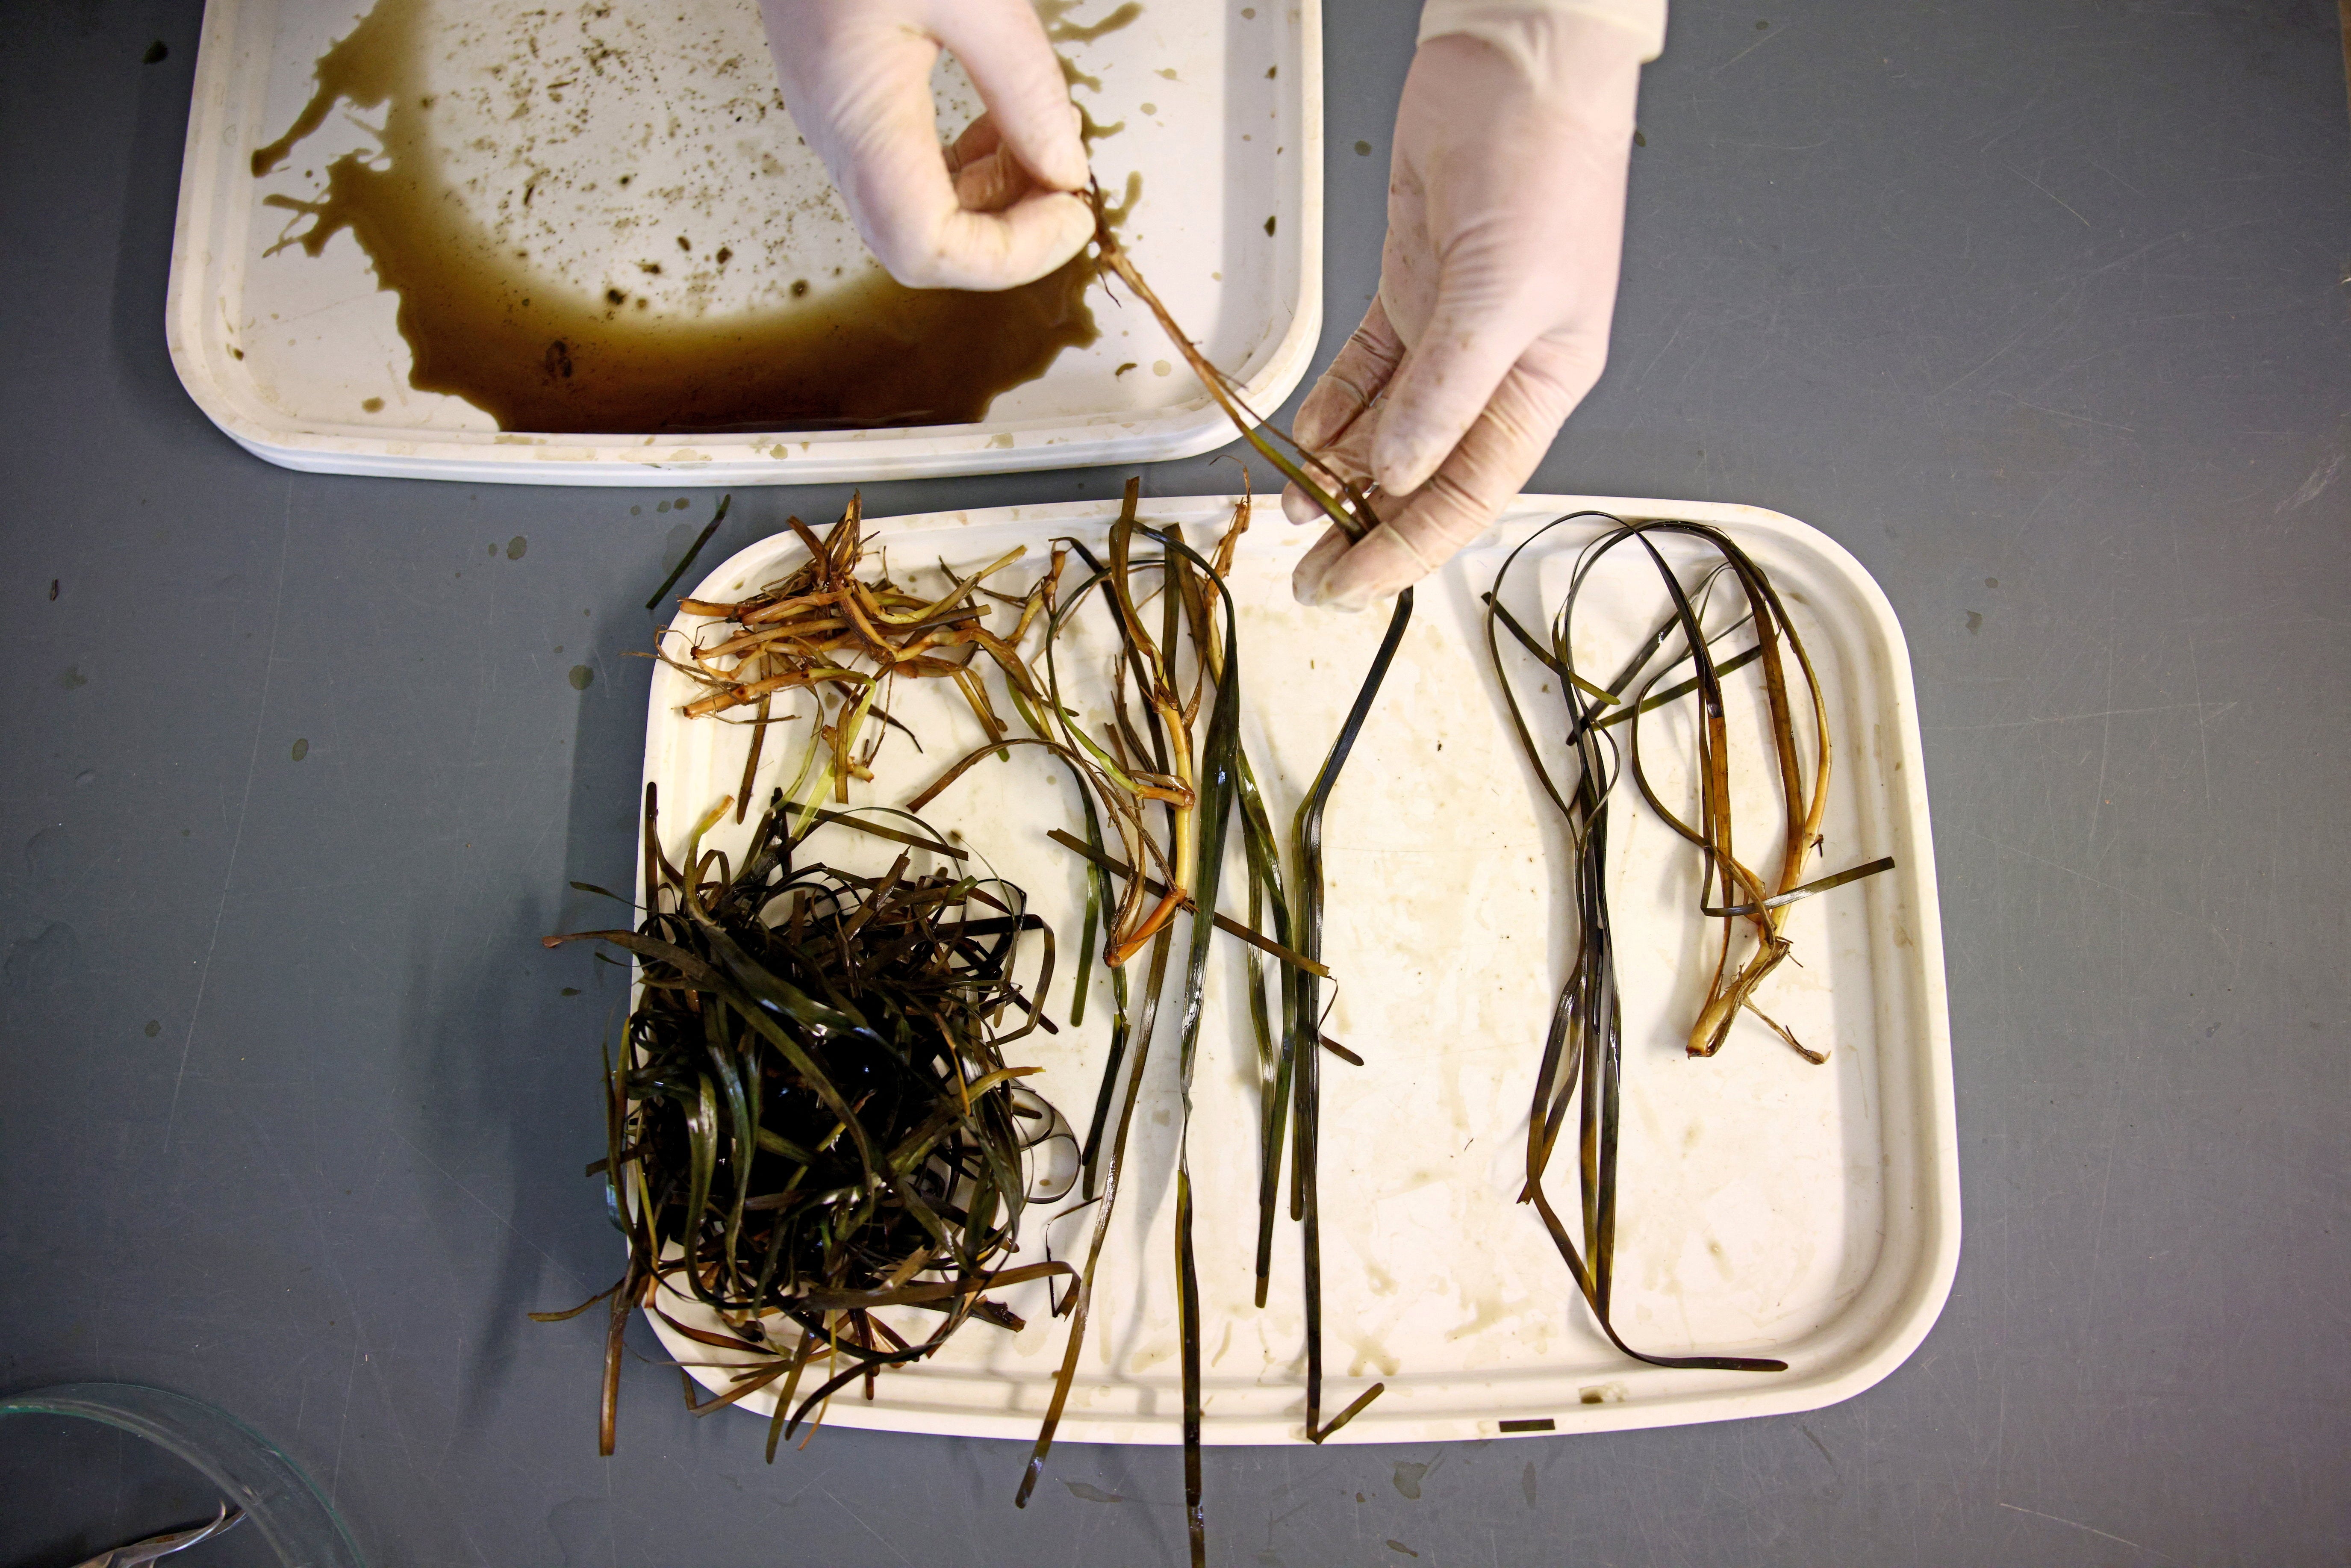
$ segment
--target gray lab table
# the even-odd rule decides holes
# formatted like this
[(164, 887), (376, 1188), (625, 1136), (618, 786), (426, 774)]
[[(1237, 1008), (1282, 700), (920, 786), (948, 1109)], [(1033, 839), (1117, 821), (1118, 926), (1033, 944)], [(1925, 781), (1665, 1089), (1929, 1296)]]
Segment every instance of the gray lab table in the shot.
[[(1432, 1448), (1217, 1450), (1207, 1464), (1219, 1563), (2339, 1564), (2351, 1534), (2346, 774), (2351, 774), (2350, 149), (2337, 18), (2323, 0), (1677, 1), (1670, 51), (1647, 75), (1614, 361), (1531, 488), (1754, 501), (1813, 521), (1857, 554), (1902, 614), (1917, 669), (1948, 943), (1967, 1228), (1955, 1292), (1917, 1355), (1876, 1389), (1812, 1415), (1634, 1434)], [(163, 351), (162, 307), (199, 6), (191, 0), (26, 0), (0, 26), (1, 633), (17, 687), (0, 746), (0, 1390), (89, 1377), (160, 1383), (225, 1405), (287, 1445), (334, 1494), (376, 1564), (1153, 1564), (1181, 1557), (1180, 1477), (1173, 1451), (1065, 1447), (1029, 1510), (1011, 1509), (1018, 1446), (833, 1431), (768, 1469), (754, 1422), (684, 1415), (670, 1372), (631, 1364), (620, 1459), (594, 1457), (597, 1328), (525, 1322), (608, 1282), (615, 1245), (580, 1166), (601, 1149), (592, 1067), (610, 980), (535, 940), (584, 916), (567, 879), (626, 883), (646, 686), (644, 595), (718, 497), (661, 516), (649, 492), (477, 487), (292, 476), (242, 455), (183, 395)], [(1330, 3), (1328, 356), (1374, 287), (1389, 119), (1413, 37), (1411, 5)], [(63, 1563), (186, 1507), (169, 1479), (112, 1442), (0, 1429), (0, 1563)], [(1114, 494), (1120, 472), (872, 486), (872, 513)], [(717, 554), (844, 498), (831, 489), (739, 493)], [(1151, 494), (1229, 488), (1204, 459), (1149, 471)]]

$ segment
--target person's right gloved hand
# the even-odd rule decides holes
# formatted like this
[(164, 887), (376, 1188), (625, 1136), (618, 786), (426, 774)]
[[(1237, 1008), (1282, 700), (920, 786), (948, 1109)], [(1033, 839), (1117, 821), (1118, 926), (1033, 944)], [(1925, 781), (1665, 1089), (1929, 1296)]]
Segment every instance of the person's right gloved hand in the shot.
[[(1301, 406), (1293, 434), (1345, 480), (1375, 482), (1379, 525), (1353, 544), (1333, 525), (1301, 561), (1292, 581), (1300, 601), (1357, 611), (1427, 574), (1487, 528), (1535, 469), (1562, 423), (1597, 380), (1605, 360), (1616, 287), (1639, 67), (1663, 32), (1663, 6), (1571, 0), (1479, 0), (1429, 8), (1398, 109), (1380, 289), (1362, 325)], [(1284, 494), (1284, 511), (1296, 523), (1323, 519), (1295, 485)], [(1645, 10), (1655, 18), (1649, 37), (1607, 14)]]
[[(1090, 179), (1077, 110), (1040, 19), (1027, 0), (761, 0), (786, 106), (803, 137), (822, 159), (867, 245), (891, 275), (910, 287), (1001, 290), (1040, 277), (1073, 256), (1093, 235), (1093, 214), (1080, 192)], [(977, 88), (987, 110), (950, 148), (940, 144), (929, 78), (942, 47), (953, 52)]]

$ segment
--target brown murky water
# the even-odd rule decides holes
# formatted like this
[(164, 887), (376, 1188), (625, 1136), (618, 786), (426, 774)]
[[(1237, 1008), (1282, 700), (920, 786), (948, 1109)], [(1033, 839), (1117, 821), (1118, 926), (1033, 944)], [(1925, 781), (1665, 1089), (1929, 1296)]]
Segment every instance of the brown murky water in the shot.
[(284, 241), (317, 256), (331, 235), (348, 229), (369, 256), (380, 286), (398, 295), (397, 328), (413, 352), (412, 387), (465, 399), (510, 432), (687, 434), (970, 423), (981, 419), (995, 395), (1040, 376), (1064, 348), (1092, 343), (1097, 331), (1084, 298), (1096, 267), (1082, 256), (1042, 280), (1001, 293), (907, 289), (880, 272), (774, 308), (697, 319), (665, 314), (615, 287), (598, 298), (500, 256), (500, 246), (473, 217), (445, 174), (431, 134), (424, 55), (423, 0), (383, 0), (316, 64), (316, 94), (285, 135), (251, 156), (256, 177), (269, 172), (340, 103), (385, 113), (380, 158), (346, 154), (329, 162), (319, 199), (264, 198), (310, 220)]

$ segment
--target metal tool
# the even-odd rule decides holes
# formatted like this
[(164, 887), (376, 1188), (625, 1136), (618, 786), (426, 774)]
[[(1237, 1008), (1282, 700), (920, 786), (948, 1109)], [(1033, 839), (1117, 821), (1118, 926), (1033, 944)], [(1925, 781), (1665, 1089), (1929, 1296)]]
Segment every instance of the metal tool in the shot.
[(143, 1568), (160, 1559), (224, 1533), (244, 1520), (244, 1511), (223, 1502), (219, 1517), (200, 1526), (154, 1536), (105, 1552), (79, 1564), (76, 1568)]

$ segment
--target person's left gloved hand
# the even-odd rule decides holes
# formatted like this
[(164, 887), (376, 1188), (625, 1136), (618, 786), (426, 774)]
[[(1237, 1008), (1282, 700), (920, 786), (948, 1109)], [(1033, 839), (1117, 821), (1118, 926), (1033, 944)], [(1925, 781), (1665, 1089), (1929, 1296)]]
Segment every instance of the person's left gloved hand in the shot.
[[(1488, 527), (1540, 463), (1560, 426), (1597, 380), (1605, 360), (1618, 269), (1642, 40), (1625, 27), (1543, 4), (1527, 4), (1511, 22), (1508, 50), (1480, 37), (1447, 34), (1424, 40), (1410, 68), (1398, 110), (1380, 291), (1361, 326), (1301, 408), (1293, 434), (1345, 480), (1376, 480), (1374, 507), (1383, 522), (1353, 546), (1334, 525), (1302, 559), (1292, 580), (1300, 601), (1356, 611), (1426, 576)], [(1294, 485), (1284, 493), (1284, 511), (1296, 523), (1322, 521), (1322, 514)]]
[[(1093, 235), (1094, 214), (1079, 195), (1090, 179), (1078, 114), (1041, 23), (1027, 0), (761, 0), (785, 101), (801, 134), (822, 159), (862, 235), (883, 267), (908, 287), (998, 290), (1031, 281), (1070, 260)], [(949, 149), (941, 146), (928, 78), (943, 47), (956, 55), (987, 110)]]

